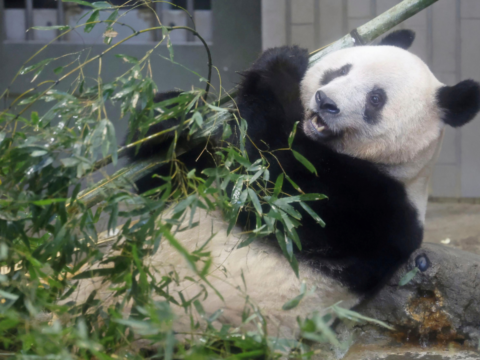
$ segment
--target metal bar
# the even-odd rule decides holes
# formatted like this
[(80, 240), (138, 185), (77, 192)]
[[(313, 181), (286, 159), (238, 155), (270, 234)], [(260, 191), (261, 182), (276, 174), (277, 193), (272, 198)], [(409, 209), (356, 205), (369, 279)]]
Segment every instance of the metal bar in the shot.
[[(61, 0), (57, 0), (57, 25), (65, 25), (64, 4)], [(60, 35), (62, 31), (58, 30), (57, 30), (57, 35)], [(58, 41), (62, 41), (63, 40), (60, 36), (58, 39)]]
[[(187, 0), (187, 10), (191, 17), (192, 17), (193, 21), (191, 19), (187, 22), (190, 22), (190, 24), (186, 26), (188, 26), (192, 28), (195, 28), (194, 19), (195, 21), (195, 13), (194, 0)], [(189, 31), (187, 31), (186, 34), (186, 38), (187, 42), (193, 42), (195, 39), (193, 32)]]
[(34, 34), (33, 30), (32, 30), (28, 30), (33, 27), (33, 0), (25, 0), (25, 23), (26, 29), (24, 29), (30, 31), (26, 31), (25, 39), (28, 41), (29, 40), (34, 40)]
[(320, 21), (320, 0), (315, 0), (314, 3), (314, 43), (316, 48), (318, 48), (321, 46)]
[(462, 22), (461, 13), (461, 0), (456, 0), (455, 18), (455, 22), (456, 30), (455, 28), (456, 35), (455, 33), (456, 38), (455, 45), (455, 73), (457, 82), (461, 81), (461, 61), (462, 63), (461, 52), (462, 49), (461, 44), (461, 20)]
[(348, 24), (348, 0), (343, 0), (342, 3), (342, 25), (343, 33), (348, 33), (350, 30)]
[[(462, 47), (461, 24), (462, 20), (461, 13), (461, 0), (456, 0), (455, 7), (455, 35), (456, 39), (455, 44), (455, 73), (456, 81), (460, 83), (462, 76)], [(454, 191), (456, 196), (463, 196), (462, 175), (462, 129), (461, 127), (454, 130), (455, 132), (455, 156), (457, 173), (456, 180), (456, 184)]]
[[(0, 58), (2, 58), (3, 47), (2, 44), (5, 39), (6, 41), (6, 30), (4, 25), (0, 26)], [(0, 1), (0, 20), (2, 24), (5, 24), (5, 13), (4, 2), (2, 1)]]
[(434, 8), (430, 7), (426, 9), (427, 31), (427, 63), (431, 69), (432, 67), (433, 69), (434, 50), (433, 45), (433, 9)]
[(377, 0), (370, 0), (370, 7), (371, 19), (375, 18), (377, 15)]
[[(162, 2), (155, 2), (155, 11), (161, 23), (161, 25), (164, 25), (164, 5), (166, 5)], [(158, 42), (162, 40), (162, 31), (161, 29), (157, 29), (154, 33), (154, 39), (157, 43)], [(157, 18), (155, 16), (155, 24)], [(154, 25), (156, 26), (160, 25), (159, 23), (158, 25)]]
[(285, 32), (286, 45), (292, 45), (292, 36), (291, 32), (292, 28), (291, 13), (291, 0), (285, 0), (285, 28), (286, 34)]

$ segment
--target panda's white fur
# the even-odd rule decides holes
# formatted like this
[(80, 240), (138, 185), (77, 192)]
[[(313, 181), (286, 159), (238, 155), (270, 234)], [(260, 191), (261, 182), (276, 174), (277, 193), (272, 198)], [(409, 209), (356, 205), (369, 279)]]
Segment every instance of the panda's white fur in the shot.
[[(420, 221), (412, 227), (423, 225), (427, 195), (427, 185), (435, 158), (438, 153), (443, 132), (445, 111), (438, 102), (438, 91), (443, 86), (419, 58), (405, 50), (389, 46), (367, 46), (347, 49), (331, 53), (307, 71), (301, 83), (301, 98), (305, 111), (305, 119), (302, 126), (306, 136), (314, 140), (320, 136), (310, 121), (318, 110), (315, 98), (317, 91), (321, 90), (331, 98), (341, 110), (338, 115), (323, 117), (323, 123), (333, 131), (343, 132), (343, 136), (326, 143), (337, 152), (378, 165), (386, 174), (402, 183)], [(186, 298), (193, 298), (206, 286), (209, 296), (200, 299), (207, 313), (212, 314), (219, 309), (223, 309), (219, 322), (240, 326), (247, 295), (268, 319), (269, 334), (292, 338), (297, 332), (296, 317), (319, 311), (341, 300), (344, 307), (352, 307), (363, 298), (361, 291), (352, 292), (348, 287), (331, 277), (325, 276), (313, 260), (299, 260), (299, 279), (278, 247), (268, 239), (255, 241), (248, 246), (237, 249), (241, 236), (241, 229), (237, 228), (227, 237), (227, 226), (220, 213), (207, 213), (198, 209), (195, 216), (200, 226), (174, 233), (176, 238), (189, 252), (200, 248), (213, 233), (217, 233), (203, 250), (212, 253), (213, 264), (207, 278), (211, 285), (223, 295), (223, 301), (206, 283), (187, 280), (195, 275), (183, 257), (164, 239), (156, 254), (148, 260), (154, 267), (157, 277), (166, 276), (174, 269), (179, 276), (180, 283), (171, 287), (171, 292), (181, 291)], [(363, 120), (365, 99), (370, 90), (377, 87), (384, 89), (387, 95), (387, 101), (376, 124), (368, 124)], [(70, 298), (82, 302), (94, 287), (99, 290), (97, 297), (107, 299), (109, 291), (108, 285), (94, 280), (83, 280)], [(299, 306), (289, 311), (282, 311), (282, 305), (299, 294), (303, 281), (309, 289), (315, 286), (315, 291), (303, 299)], [(322, 85), (321, 80), (327, 71), (337, 69), (347, 64), (352, 65), (348, 73)], [(189, 330), (189, 318), (179, 306), (175, 310), (179, 317), (176, 325), (179, 332)], [(266, 63), (262, 58), (251, 68), (261, 74)], [(417, 241), (402, 256), (402, 260), (420, 245)], [(296, 56), (298, 49), (278, 49), (279, 54), (290, 51)], [(250, 75), (254, 84), (263, 77)], [(344, 271), (341, 264), (332, 274)], [(253, 108), (251, 115), (245, 110), (244, 116), (256, 116)], [(268, 56), (277, 57), (275, 48)], [(248, 83), (243, 85), (244, 93), (248, 91)], [(474, 106), (473, 115), (479, 109)], [(365, 171), (372, 171), (368, 165)], [(269, 111), (275, 110), (270, 104)], [(389, 220), (395, 225), (395, 219)]]
[[(344, 131), (343, 137), (329, 143), (336, 151), (379, 164), (391, 175), (405, 184), (410, 198), (417, 208), (422, 223), (424, 222), (428, 192), (427, 186), (434, 162), (439, 150), (445, 124), (442, 119), (442, 112), (436, 101), (436, 93), (443, 84), (438, 81), (424, 62), (415, 55), (405, 50), (391, 46), (366, 46), (340, 50), (330, 54), (308, 70), (302, 83), (302, 101), (306, 109), (315, 108), (315, 94), (317, 90), (322, 90), (337, 103), (342, 112), (333, 119), (324, 119), (334, 131)], [(374, 87), (386, 89), (388, 95), (387, 104), (382, 110), (381, 121), (374, 126), (369, 126), (363, 118), (363, 112), (366, 94)], [(346, 76), (342, 76), (323, 86), (318, 83), (326, 70), (339, 68), (346, 64), (352, 64), (351, 68)], [(309, 114), (307, 110), (307, 119), (304, 123), (304, 130), (308, 134), (313, 131), (308, 120)]]
[[(366, 46), (340, 50), (330, 54), (308, 70), (302, 82), (302, 100), (306, 109), (310, 109), (316, 106), (314, 96), (317, 90), (322, 90), (337, 103), (341, 111), (328, 125), (336, 130), (347, 130), (341, 139), (331, 143), (335, 150), (356, 157), (361, 158), (377, 163), (392, 165), (415, 162), (421, 152), (437, 141), (444, 126), (441, 116), (441, 112), (436, 103), (436, 93), (442, 85), (433, 75), (426, 64), (413, 54), (405, 50), (389, 46)], [(368, 126), (363, 118), (366, 94), (374, 87), (386, 89), (388, 96), (387, 104), (382, 110), (381, 121), (373, 126)], [(344, 64), (352, 64), (348, 73), (323, 86), (317, 82), (328, 69), (340, 67)], [(309, 128), (305, 127), (308, 133)]]
[[(267, 320), (269, 335), (284, 338), (292, 338), (298, 334), (296, 317), (321, 311), (342, 300), (342, 306), (349, 308), (358, 303), (359, 298), (337, 282), (320, 274), (306, 264), (299, 263), (300, 278), (296, 277), (284, 255), (277, 248), (261, 240), (256, 241), (249, 246), (236, 249), (243, 238), (240, 228), (236, 228), (227, 236), (227, 226), (220, 212), (209, 212), (198, 208), (192, 222), (200, 222), (199, 226), (186, 229), (190, 220), (190, 216), (177, 228), (172, 231), (185, 249), (192, 252), (203, 247), (202, 252), (209, 252), (213, 261), (207, 276), (208, 284), (198, 277), (181, 254), (165, 238), (156, 253), (146, 260), (151, 267), (157, 280), (174, 272), (180, 283), (169, 285), (169, 292), (180, 303), (179, 291), (187, 301), (202, 293), (200, 300), (205, 311), (209, 316), (221, 308), (223, 312), (216, 323), (228, 324), (241, 327), (244, 308), (257, 308)], [(103, 305), (107, 305), (112, 294), (111, 285), (103, 282), (101, 278), (79, 280), (76, 291), (63, 302), (73, 301), (83, 304), (94, 289), (97, 293), (96, 297), (103, 300)], [(178, 332), (183, 334), (190, 332), (190, 315), (201, 324), (201, 317), (197, 312), (186, 314), (183, 308), (172, 304), (172, 308), (177, 317), (173, 328)], [(300, 294), (303, 281), (310, 291), (315, 286), (315, 291), (303, 299), (299, 306), (288, 311), (282, 310), (282, 305)], [(212, 234), (217, 234), (205, 245), (206, 241)], [(203, 295), (204, 288), (208, 293), (208, 298)], [(213, 288), (221, 294), (223, 299), (218, 296)], [(252, 322), (245, 326), (251, 330)], [(185, 280), (186, 276), (196, 281)], [(252, 324), (259, 323), (258, 318)], [(204, 264), (198, 263), (199, 269)], [(114, 255), (110, 251), (107, 256)], [(157, 296), (157, 300), (165, 299)], [(247, 295), (249, 304), (246, 304)], [(183, 231), (174, 233), (179, 229)]]

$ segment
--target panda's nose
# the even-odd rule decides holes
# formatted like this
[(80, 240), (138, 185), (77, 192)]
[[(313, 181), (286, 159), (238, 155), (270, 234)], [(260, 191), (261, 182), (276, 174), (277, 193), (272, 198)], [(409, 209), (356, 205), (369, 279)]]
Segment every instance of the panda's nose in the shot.
[(340, 111), (335, 102), (326, 95), (323, 91), (319, 90), (316, 93), (315, 97), (317, 104), (319, 107), (319, 109), (327, 112), (331, 114), (338, 114)]

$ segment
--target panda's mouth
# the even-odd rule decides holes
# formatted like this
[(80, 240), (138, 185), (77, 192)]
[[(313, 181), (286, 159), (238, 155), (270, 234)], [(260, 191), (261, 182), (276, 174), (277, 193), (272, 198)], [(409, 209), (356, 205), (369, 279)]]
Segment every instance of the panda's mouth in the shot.
[(310, 120), (311, 127), (312, 127), (316, 134), (324, 138), (329, 137), (330, 137), (335, 134), (333, 132), (322, 118), (318, 113), (313, 113), (313, 117)]
[(312, 117), (311, 122), (316, 131), (320, 132), (320, 133), (327, 129), (328, 131), (328, 126), (318, 114), (314, 114), (313, 119)]

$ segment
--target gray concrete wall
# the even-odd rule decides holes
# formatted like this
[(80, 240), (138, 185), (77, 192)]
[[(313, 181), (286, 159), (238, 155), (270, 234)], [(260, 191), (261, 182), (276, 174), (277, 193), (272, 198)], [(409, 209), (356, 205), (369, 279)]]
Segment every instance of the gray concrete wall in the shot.
[[(261, 51), (261, 12), (259, 0), (212, 0), (213, 36), (210, 46), (214, 65), (218, 68), (221, 78), (222, 86), (229, 91), (239, 80), (238, 72), (248, 67), (255, 59)], [(176, 88), (189, 90), (192, 86), (204, 88), (205, 83), (199, 81), (198, 77), (180, 66), (163, 59), (158, 55), (169, 56), (165, 45), (161, 45), (152, 57), (153, 77), (160, 91)], [(3, 21), (0, 20), (0, 93), (9, 85), (15, 74), (26, 60), (45, 44), (24, 42), (12, 43), (3, 41)], [(104, 82), (108, 82), (129, 68), (113, 55), (117, 54), (125, 54), (139, 58), (153, 47), (156, 43), (128, 45), (128, 42), (119, 46), (103, 57), (102, 78)], [(205, 77), (207, 76), (207, 58), (205, 49), (200, 43), (174, 45), (174, 57), (175, 61)], [(90, 49), (90, 56), (96, 55), (108, 48), (100, 39), (96, 45), (63, 42), (53, 43), (31, 62), (35, 63), (47, 58), (54, 58), (64, 54), (76, 52), (86, 48)], [(30, 74), (18, 77), (9, 90), (14, 94), (19, 94), (32, 87)], [(97, 78), (98, 62), (94, 62), (85, 68), (85, 76), (93, 78)], [(115, 122), (119, 139), (123, 139), (126, 127), (126, 119)], [(56, 79), (51, 66), (41, 76), (45, 79)], [(212, 85), (217, 89), (220, 82), (217, 71), (213, 70)], [(69, 79), (58, 85), (66, 90), (73, 79)], [(0, 19), (3, 19), (3, 0), (0, 0)], [(113, 121), (118, 114), (113, 112), (110, 116)], [(32, 86), (42, 80), (38, 79)], [(6, 105), (2, 102), (0, 108)]]
[[(0, 73), (2, 68), (3, 51), (3, 47), (1, 44), (5, 38), (4, 31), (3, 21), (1, 20), (0, 21)], [(3, 1), (0, 1), (0, 19), (3, 19), (4, 4)]]
[[(432, 6), (404, 22), (398, 27), (415, 30), (417, 36), (411, 51), (423, 59), (442, 82), (452, 85), (463, 79), (472, 78), (480, 81), (480, 0), (440, 0)], [(331, 43), (350, 31), (400, 2), (400, 0), (262, 0), (262, 49), (285, 44), (297, 44), (312, 50)], [(441, 197), (480, 197), (480, 122), (480, 118), (459, 129), (447, 129), (442, 150), (431, 183), (431, 195)]]

